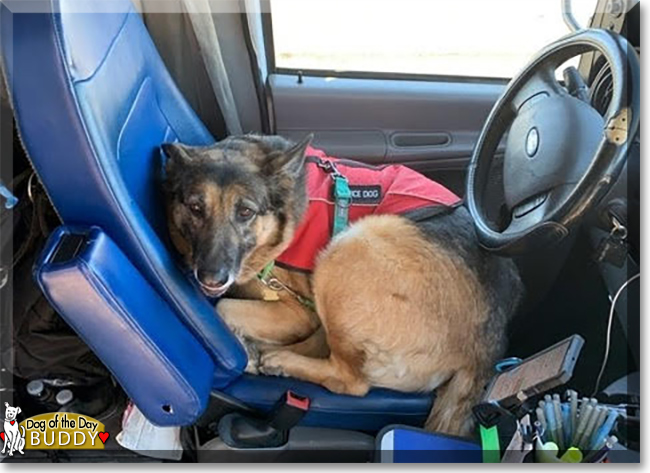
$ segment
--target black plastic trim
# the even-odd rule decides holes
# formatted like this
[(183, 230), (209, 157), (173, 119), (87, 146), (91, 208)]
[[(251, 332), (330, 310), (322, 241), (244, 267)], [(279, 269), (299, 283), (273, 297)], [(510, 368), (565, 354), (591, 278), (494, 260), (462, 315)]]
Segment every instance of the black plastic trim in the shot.
[(429, 82), (450, 82), (496, 84), (505, 85), (511, 80), (507, 78), (499, 78), (464, 76), (442, 75), (403, 73), (375, 72), (363, 71), (347, 71), (320, 69), (307, 69), (281, 68), (275, 67), (272, 71), (272, 73), (297, 76), (300, 72), (303, 76), (322, 77), (329, 77), (359, 79), (380, 80), (426, 81)]

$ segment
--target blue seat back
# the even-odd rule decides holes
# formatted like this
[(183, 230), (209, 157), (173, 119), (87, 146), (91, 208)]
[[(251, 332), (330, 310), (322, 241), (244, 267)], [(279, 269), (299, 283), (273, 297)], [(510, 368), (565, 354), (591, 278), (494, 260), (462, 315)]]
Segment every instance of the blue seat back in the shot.
[[(14, 110), (22, 139), (33, 164), (57, 211), (66, 224), (99, 226), (106, 232), (202, 344), (215, 362), (214, 387), (225, 386), (242, 373), (247, 361), (242, 347), (215, 313), (211, 304), (183, 274), (168, 247), (160, 183), (162, 164), (160, 143), (177, 140), (194, 145), (212, 144), (213, 139), (176, 88), (145, 28), (139, 15), (128, 0), (53, 0), (45, 2), (10, 1), (2, 3), (2, 53)], [(28, 3), (30, 9), (39, 8), (40, 13), (19, 13)]]

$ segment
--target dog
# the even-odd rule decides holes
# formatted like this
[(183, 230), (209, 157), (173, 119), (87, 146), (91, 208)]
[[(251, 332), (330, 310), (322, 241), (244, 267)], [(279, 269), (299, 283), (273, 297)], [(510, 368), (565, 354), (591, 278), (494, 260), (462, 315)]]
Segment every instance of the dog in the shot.
[[(336, 393), (364, 396), (372, 386), (408, 392), (436, 392), (436, 400), (425, 426), (429, 430), (467, 436), (472, 429), (471, 410), (493, 372), (493, 364), (505, 352), (507, 324), (517, 307), (524, 289), (513, 261), (484, 252), (477, 241), (471, 217), (464, 207), (419, 222), (402, 215), (374, 215), (358, 220), (334, 238), (319, 256), (312, 275), (275, 266), (272, 277), (281, 283), (280, 290), (270, 292), (257, 275), (287, 249), (307, 207), (305, 156), (311, 138), (295, 144), (277, 136), (233, 136), (207, 148), (168, 143), (161, 147), (167, 157), (164, 186), (170, 238), (206, 295), (219, 298), (216, 310), (249, 350), (249, 372), (292, 377), (319, 384)], [(302, 302), (308, 299), (315, 303), (315, 311)]]
[[(25, 427), (18, 424), (17, 417), (21, 411), (21, 407), (13, 407), (8, 404), (8, 402), (5, 402), (4, 436), (4, 445), (2, 451), (2, 455), (6, 452), (8, 446), (8, 455), (12, 457), (15, 450), (24, 455), (25, 437)], [(20, 434), (19, 427), (22, 428), (22, 435)]]

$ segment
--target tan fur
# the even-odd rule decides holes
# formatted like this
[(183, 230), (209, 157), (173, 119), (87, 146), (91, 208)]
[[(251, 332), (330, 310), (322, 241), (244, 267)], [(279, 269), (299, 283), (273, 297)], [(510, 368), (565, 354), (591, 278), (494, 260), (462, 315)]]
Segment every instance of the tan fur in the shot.
[(270, 261), (274, 260), (287, 249), (291, 242), (291, 239), (296, 227), (296, 222), (289, 221), (280, 234), (275, 216), (269, 215), (257, 218), (255, 232), (258, 239), (258, 245), (248, 257), (243, 262), (241, 275), (239, 281), (248, 281), (255, 278), (258, 272)]
[[(484, 303), (483, 290), (476, 277), (460, 258), (427, 240), (413, 223), (399, 216), (385, 215), (364, 218), (334, 240), (319, 258), (313, 277), (313, 289), (306, 275), (279, 270), (275, 274), (304, 295), (313, 294), (317, 306), (318, 320), (286, 293), (280, 293), (281, 301), (267, 302), (225, 299), (218, 304), (219, 312), (236, 331), (266, 344), (259, 367), (262, 372), (290, 376), (320, 384), (335, 392), (363, 396), (372, 385), (410, 392), (440, 388), (432, 415), (427, 424), (429, 429), (456, 434), (468, 434), (469, 409), (476, 400), (489, 369), (490, 349), (481, 338), (481, 330), (487, 319), (488, 310)], [(319, 329), (319, 319), (325, 331), (330, 353), (325, 359), (317, 357), (323, 350), (322, 344), (315, 344), (314, 353), (277, 348), (307, 339)], [(252, 296), (262, 288), (259, 281), (252, 281), (238, 289)]]

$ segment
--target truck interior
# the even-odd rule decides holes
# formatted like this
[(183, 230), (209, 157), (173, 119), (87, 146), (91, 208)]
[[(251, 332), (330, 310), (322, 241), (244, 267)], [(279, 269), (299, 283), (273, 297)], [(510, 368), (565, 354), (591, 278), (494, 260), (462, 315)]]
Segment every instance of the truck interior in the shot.
[[(563, 387), (621, 408), (625, 413), (616, 430), (626, 461), (638, 461), (640, 385), (640, 161), (639, 106), (640, 3), (617, 0), (535, 2), (555, 29), (542, 25), (534, 51), (520, 51), (512, 45), (531, 32), (534, 16), (506, 1), (515, 14), (503, 12), (500, 0), (469, 28), (463, 26), (461, 14), (440, 0), (418, 20), (412, 11), (394, 20), (395, 12), (362, 0), (354, 7), (335, 2), (266, 1), (53, 0), (30, 2), (3, 0), (0, 15), (3, 85), (0, 115), (0, 184), (3, 188), (0, 227), (0, 384), (3, 398), (22, 406), (24, 417), (55, 411), (84, 413), (102, 421), (114, 433), (102, 453), (108, 461), (160, 461), (161, 456), (137, 454), (115, 442), (126, 406), (132, 402), (153, 425), (178, 428), (182, 461), (250, 461), (252, 450), (273, 461), (376, 461), (376, 436), (390, 426), (422, 427), (436, 396), (374, 389), (364, 397), (343, 396), (298, 380), (244, 373), (247, 354), (182, 268), (169, 242), (161, 201), (162, 143), (178, 141), (202, 146), (240, 133), (277, 134), (296, 141), (313, 132), (313, 146), (333, 155), (373, 165), (404, 164), (437, 181), (476, 207), (477, 229), (486, 248), (507, 252), (517, 263), (526, 287), (525, 302), (508, 328), (507, 358), (525, 359), (577, 333), (585, 342), (571, 377)], [(504, 170), (508, 140), (521, 132), (499, 114), (508, 104), (549, 92), (569, 95), (591, 107), (619, 145), (599, 148), (595, 165), (576, 167), (575, 192), (560, 196), (581, 212), (544, 216), (566, 223), (571, 232), (539, 231), (537, 237), (518, 238), (518, 227), (504, 223), (504, 203), (516, 189), (534, 182), (508, 180)], [(413, 46), (436, 38), (422, 32), (430, 22), (434, 12), (453, 47), (475, 52), (430, 58), (427, 52), (443, 45)], [(546, 117), (555, 140), (576, 143), (589, 133), (574, 115)], [(282, 413), (289, 392), (309, 401), (309, 409), (280, 429), (272, 424)], [(11, 461), (86, 461), (90, 453), (42, 450)], [(508, 28), (501, 42), (492, 39), (493, 57), (478, 45), (486, 34)], [(532, 92), (516, 88), (543, 68), (548, 73)], [(548, 175), (568, 171), (566, 161), (550, 160)], [(523, 216), (546, 204), (527, 201)], [(383, 36), (389, 39), (372, 53), (362, 54)], [(586, 13), (577, 21), (578, 5)]]

